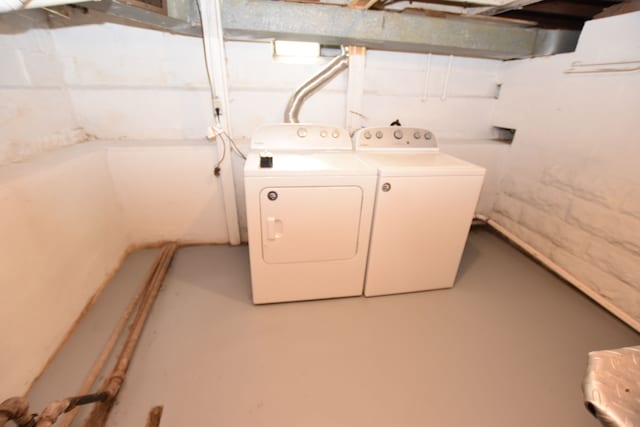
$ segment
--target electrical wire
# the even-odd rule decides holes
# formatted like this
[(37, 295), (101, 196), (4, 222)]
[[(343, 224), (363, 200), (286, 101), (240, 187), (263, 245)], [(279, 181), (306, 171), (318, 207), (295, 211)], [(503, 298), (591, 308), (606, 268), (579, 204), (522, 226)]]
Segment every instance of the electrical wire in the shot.
[(221, 157), (218, 160), (214, 168), (213, 173), (216, 177), (220, 175), (221, 167), (221, 165), (224, 160), (226, 156), (227, 148), (227, 144), (222, 136), (222, 133), (216, 131), (214, 138), (221, 137), (222, 144), (221, 144), (223, 149)]
[(222, 132), (223, 139), (224, 138), (226, 138), (232, 150), (233, 151), (243, 159), (246, 160), (247, 158), (245, 154), (240, 150), (233, 139), (226, 132)]
[(220, 119), (221, 109), (219, 103), (219, 98), (217, 97), (212, 75), (211, 63), (208, 46), (209, 34), (209, 30), (208, 22), (203, 11), (202, 0), (195, 0), (197, 10), (200, 17), (203, 35), (203, 44), (202, 44), (205, 62), (205, 67), (210, 90), (212, 109), (212, 113), (215, 124), (214, 133), (214, 138), (219, 137), (221, 138), (223, 150), (214, 168), (214, 175), (219, 176), (222, 162), (225, 160), (228, 144), (232, 153), (234, 152), (246, 161), (246, 156), (237, 146), (235, 142), (223, 128)]

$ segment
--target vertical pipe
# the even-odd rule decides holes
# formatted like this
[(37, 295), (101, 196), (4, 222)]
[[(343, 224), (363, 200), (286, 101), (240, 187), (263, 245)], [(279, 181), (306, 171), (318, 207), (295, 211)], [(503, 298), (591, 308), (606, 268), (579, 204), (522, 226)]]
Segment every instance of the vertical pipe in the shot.
[(427, 64), (425, 77), (423, 94), (422, 98), (422, 102), (425, 102), (428, 98), (429, 82), (430, 78), (431, 66), (432, 54), (428, 52), (427, 57)]
[(350, 134), (362, 126), (363, 119), (362, 110), (364, 86), (364, 78), (366, 54), (366, 48), (361, 46), (349, 46), (348, 88), (347, 91), (347, 97), (346, 126)]
[[(224, 51), (224, 43), (222, 31), (220, 1), (197, 0), (201, 17), (203, 32), (203, 39), (205, 58), (212, 94), (213, 109), (219, 109), (221, 113), (217, 118), (219, 128), (228, 134), (230, 129), (226, 59)], [(234, 181), (233, 176), (231, 155), (227, 155), (220, 164), (220, 179), (224, 201), (224, 209), (229, 243), (236, 246), (241, 243)], [(221, 145), (227, 143), (218, 137), (218, 154), (224, 149)]]
[(311, 96), (342, 71), (348, 67), (348, 50), (343, 48), (342, 54), (332, 59), (328, 64), (297, 88), (289, 100), (285, 109), (284, 118), (285, 123), (299, 123), (299, 112), (306, 99)]
[(453, 57), (453, 55), (449, 55), (449, 58), (447, 70), (443, 86), (443, 90), (441, 95), (441, 99), (442, 101), (446, 100), (450, 76), (451, 72)]

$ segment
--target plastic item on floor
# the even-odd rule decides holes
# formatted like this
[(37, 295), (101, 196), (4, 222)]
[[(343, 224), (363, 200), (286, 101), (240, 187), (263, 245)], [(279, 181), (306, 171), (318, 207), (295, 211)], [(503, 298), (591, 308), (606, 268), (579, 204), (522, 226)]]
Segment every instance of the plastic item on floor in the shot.
[(640, 426), (640, 346), (610, 350), (590, 352), (586, 375), (583, 384), (583, 390), (585, 398), (585, 404), (590, 412), (606, 427), (625, 427)]

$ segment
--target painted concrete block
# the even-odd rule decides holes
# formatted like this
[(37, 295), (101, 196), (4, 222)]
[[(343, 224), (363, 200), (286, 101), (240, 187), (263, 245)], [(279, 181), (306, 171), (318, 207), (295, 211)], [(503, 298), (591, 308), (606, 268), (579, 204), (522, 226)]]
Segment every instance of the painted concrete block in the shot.
[(526, 227), (522, 226), (514, 233), (524, 241), (530, 245), (535, 249), (544, 254), (549, 254), (553, 250), (554, 246), (552, 241), (545, 235), (539, 233)]
[[(299, 86), (315, 74), (332, 59), (325, 56), (308, 61), (297, 63), (277, 61), (273, 57), (271, 43), (226, 42), (225, 47), (227, 55), (228, 80), (230, 88), (234, 90), (247, 90), (254, 89), (258, 91), (270, 89), (275, 90), (284, 90), (291, 93)], [(337, 76), (325, 86), (323, 90), (346, 91), (347, 75), (346, 71)]]
[(625, 197), (622, 203), (621, 208), (621, 212), (632, 216), (636, 218), (640, 219), (640, 190), (636, 188), (629, 191)]
[(600, 241), (592, 243), (586, 253), (588, 259), (603, 270), (608, 272), (615, 277), (640, 291), (640, 268), (637, 267), (640, 265), (640, 256), (634, 254), (619, 247)]
[(591, 236), (555, 217), (546, 212), (530, 207), (523, 208), (518, 222), (530, 231), (540, 235), (554, 244), (574, 254), (578, 255), (583, 254), (590, 242)]
[(0, 66), (0, 86), (21, 87), (30, 86), (31, 82), (25, 66), (23, 56), (20, 50), (8, 47), (0, 47), (0, 59), (2, 66)]
[(139, 244), (175, 240), (191, 242), (224, 243), (228, 241), (223, 197), (219, 179), (213, 175), (213, 168), (219, 156), (214, 145), (205, 141), (181, 141), (153, 142), (147, 141), (138, 143), (116, 142), (110, 143), (107, 149), (109, 166), (115, 192), (133, 240)]
[[(231, 132), (234, 137), (243, 138), (250, 138), (257, 126), (268, 123), (282, 123), (284, 119), (284, 111), (291, 93), (284, 91), (271, 91), (265, 90), (242, 91), (234, 90), (230, 92), (231, 122)], [(345, 125), (346, 96), (343, 92), (324, 90), (308, 100), (301, 109), (299, 116), (301, 122), (324, 123), (339, 126)]]
[(532, 187), (534, 184), (534, 182), (526, 179), (519, 176), (515, 176), (510, 174), (505, 176), (501, 184), (502, 190), (503, 192), (513, 198), (523, 201), (529, 201), (533, 198), (532, 191)]
[(576, 56), (585, 62), (633, 61), (638, 59), (637, 54), (640, 50), (640, 11), (586, 22), (576, 50)]
[(213, 122), (211, 99), (209, 90), (158, 90), (137, 88), (133, 89), (103, 90), (97, 89), (77, 90), (71, 91), (71, 97), (78, 119), (86, 130), (101, 139), (190, 139), (201, 138), (206, 135), (207, 129)]
[(619, 205), (626, 188), (624, 181), (612, 177), (610, 173), (602, 172), (601, 174), (597, 173), (597, 169), (585, 167), (584, 163), (581, 167), (566, 167), (554, 165), (546, 169), (543, 177), (542, 182), (548, 185), (564, 190), (584, 199), (599, 203), (606, 207), (615, 208)]
[(565, 192), (545, 185), (535, 184), (532, 189), (530, 203), (538, 208), (559, 218), (565, 218), (570, 205), (571, 197)]
[(493, 211), (516, 222), (518, 222), (522, 212), (525, 207), (523, 203), (515, 199), (504, 194), (499, 194), (496, 198), (493, 208)]
[(606, 272), (603, 271), (588, 260), (577, 256), (561, 248), (555, 248), (550, 254), (550, 259), (560, 266), (579, 280), (597, 292), (602, 293), (603, 289), (612, 286), (616, 286), (616, 279)]
[(620, 309), (634, 318), (640, 318), (640, 293), (638, 289), (620, 280), (614, 276), (604, 271), (597, 266), (592, 261), (580, 258), (558, 248), (554, 250), (551, 257), (554, 262), (561, 266), (579, 280), (609, 301)]
[(587, 231), (563, 221), (561, 227), (558, 227), (556, 235), (552, 237), (552, 241), (561, 248), (572, 254), (580, 257), (584, 257), (585, 253), (592, 243), (594, 241), (600, 239)]
[(573, 201), (567, 217), (569, 223), (579, 227), (588, 232), (596, 235), (612, 243), (620, 246), (636, 254), (640, 254), (640, 221), (636, 218), (629, 216), (604, 208), (597, 204), (577, 199)]
[(34, 87), (43, 87), (47, 88), (56, 87), (61, 87), (65, 85), (62, 65), (58, 60), (54, 53), (50, 52), (36, 52), (24, 51), (23, 56), (24, 66), (29, 76), (29, 80)]

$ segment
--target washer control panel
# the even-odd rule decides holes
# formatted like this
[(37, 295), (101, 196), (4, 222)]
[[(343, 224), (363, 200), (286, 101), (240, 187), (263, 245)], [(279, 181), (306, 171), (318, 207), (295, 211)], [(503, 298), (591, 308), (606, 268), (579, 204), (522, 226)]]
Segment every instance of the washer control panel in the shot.
[(251, 148), (254, 150), (268, 150), (272, 151), (297, 150), (352, 150), (351, 140), (348, 133), (345, 129), (338, 127), (326, 125), (312, 124), (271, 124), (261, 126), (254, 132), (251, 142)]
[(360, 150), (375, 149), (418, 149), (437, 150), (438, 146), (435, 136), (431, 131), (421, 128), (414, 128), (393, 126), (387, 127), (374, 127), (359, 129), (354, 135), (354, 140), (355, 148)]

